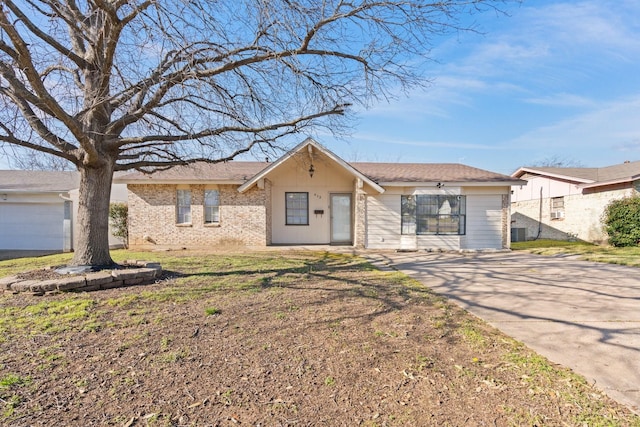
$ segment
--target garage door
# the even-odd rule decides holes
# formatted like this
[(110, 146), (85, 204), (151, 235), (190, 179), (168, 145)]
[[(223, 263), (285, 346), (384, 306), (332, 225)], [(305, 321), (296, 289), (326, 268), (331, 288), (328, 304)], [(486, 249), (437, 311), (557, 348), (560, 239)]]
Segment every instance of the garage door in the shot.
[(63, 230), (64, 204), (44, 204), (38, 203), (20, 204), (0, 203), (0, 249), (39, 250), (63, 250)]
[(471, 195), (467, 196), (466, 234), (463, 240), (463, 247), (466, 249), (502, 249), (502, 195)]

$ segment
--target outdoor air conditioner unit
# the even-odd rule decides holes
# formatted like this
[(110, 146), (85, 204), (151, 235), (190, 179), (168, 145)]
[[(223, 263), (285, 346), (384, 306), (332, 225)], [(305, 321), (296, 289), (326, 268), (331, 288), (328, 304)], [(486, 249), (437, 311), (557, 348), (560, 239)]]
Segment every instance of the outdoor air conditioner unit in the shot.
[(522, 242), (526, 241), (526, 233), (527, 229), (525, 228), (511, 228), (511, 242)]
[(564, 211), (555, 211), (551, 212), (551, 219), (560, 219), (564, 218)]

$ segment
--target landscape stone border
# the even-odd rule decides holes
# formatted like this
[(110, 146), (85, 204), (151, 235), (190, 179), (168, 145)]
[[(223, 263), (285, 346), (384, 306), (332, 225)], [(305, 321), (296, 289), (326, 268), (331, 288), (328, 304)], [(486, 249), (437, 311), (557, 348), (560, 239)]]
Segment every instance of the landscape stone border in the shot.
[(16, 293), (23, 292), (30, 292), (36, 294), (76, 291), (85, 292), (129, 286), (150, 284), (155, 282), (162, 274), (162, 269), (160, 263), (134, 260), (128, 260), (121, 264), (122, 268), (107, 269), (95, 272), (84, 273), (79, 275), (60, 274), (59, 278), (43, 280), (27, 280), (12, 276), (0, 278), (0, 289)]

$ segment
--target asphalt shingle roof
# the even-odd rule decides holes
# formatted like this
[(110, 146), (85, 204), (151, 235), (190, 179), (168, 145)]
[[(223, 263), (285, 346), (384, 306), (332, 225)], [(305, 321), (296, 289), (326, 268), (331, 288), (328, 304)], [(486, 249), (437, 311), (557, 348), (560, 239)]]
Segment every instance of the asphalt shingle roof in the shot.
[(436, 182), (440, 181), (449, 182), (492, 182), (513, 181), (513, 178), (508, 176), (457, 163), (377, 163), (355, 162), (350, 164), (356, 169), (374, 181), (379, 182)]
[(13, 192), (17, 191), (34, 192), (45, 192), (68, 191), (79, 187), (80, 176), (78, 172), (72, 171), (37, 171), (15, 170), (0, 170), (0, 191)]
[(575, 178), (592, 181), (593, 184), (625, 180), (632, 180), (640, 175), (640, 161), (635, 161), (598, 168), (584, 168), (542, 167), (526, 167), (521, 169), (539, 172), (543, 174), (547, 174), (564, 176), (570, 178)]
[(204, 181), (208, 180), (215, 181), (245, 181), (253, 176), (269, 165), (267, 162), (254, 162), (232, 161), (231, 162), (209, 163), (199, 163), (183, 166), (177, 166), (167, 170), (158, 171), (151, 174), (146, 174), (139, 172), (132, 173), (121, 176), (120, 180), (133, 183), (137, 182), (154, 181), (196, 181), (200, 180)]
[(598, 177), (598, 168), (574, 168), (552, 167), (526, 167), (526, 169), (540, 172), (544, 174), (548, 174), (569, 177), (578, 178), (582, 180), (596, 181)]
[[(355, 169), (375, 182), (465, 182), (510, 182), (514, 180), (512, 177), (460, 164), (446, 163), (441, 164), (429, 163), (380, 163), (354, 162), (349, 164)], [(155, 181), (204, 181), (209, 180), (246, 181), (269, 165), (265, 162), (248, 162), (230, 161), (232, 162), (211, 164), (205, 163), (199, 163), (187, 166), (180, 166), (164, 171), (159, 171), (152, 174), (134, 173), (122, 176), (121, 181), (133, 183)]]

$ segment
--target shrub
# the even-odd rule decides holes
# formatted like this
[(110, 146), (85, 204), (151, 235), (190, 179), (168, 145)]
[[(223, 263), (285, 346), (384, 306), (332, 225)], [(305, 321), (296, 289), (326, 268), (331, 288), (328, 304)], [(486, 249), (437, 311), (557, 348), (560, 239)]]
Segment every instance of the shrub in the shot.
[(112, 233), (113, 235), (122, 239), (124, 247), (128, 249), (128, 206), (126, 203), (116, 202), (110, 204), (109, 212), (110, 224), (112, 228)]
[(603, 216), (603, 220), (604, 228), (609, 237), (609, 243), (614, 246), (618, 247), (629, 246), (637, 246), (640, 242), (640, 197), (634, 197), (615, 200), (609, 203), (605, 209)]

